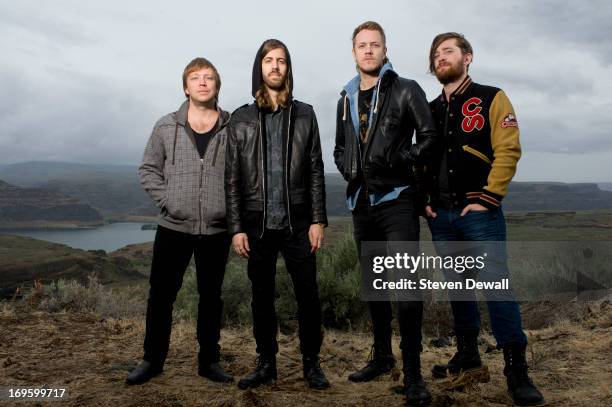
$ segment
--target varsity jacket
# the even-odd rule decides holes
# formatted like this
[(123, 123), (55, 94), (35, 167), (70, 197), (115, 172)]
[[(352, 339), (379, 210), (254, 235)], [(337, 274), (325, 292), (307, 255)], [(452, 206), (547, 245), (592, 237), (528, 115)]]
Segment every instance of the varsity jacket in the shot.
[(447, 158), (446, 172), (440, 173), (441, 155), (427, 169), (429, 204), (434, 208), (439, 206), (440, 177), (447, 177), (452, 207), (462, 207), (471, 203), (478, 203), (490, 209), (498, 208), (507, 192), (508, 186), (516, 171), (516, 166), (521, 154), (518, 123), (512, 104), (504, 92), (498, 88), (474, 83), (468, 75), (460, 86), (450, 95), (450, 100), (446, 100), (444, 93), (430, 102), (430, 107), (444, 146), (444, 152)]

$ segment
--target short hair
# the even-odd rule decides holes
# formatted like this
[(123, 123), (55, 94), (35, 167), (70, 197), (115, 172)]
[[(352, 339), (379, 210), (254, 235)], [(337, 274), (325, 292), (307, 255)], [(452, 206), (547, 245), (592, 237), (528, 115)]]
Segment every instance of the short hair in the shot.
[[(205, 58), (197, 57), (190, 62), (185, 68), (182, 77), (183, 87), (183, 91), (187, 86), (187, 78), (192, 72), (204, 69), (210, 68), (213, 72), (217, 86), (216, 92), (216, 99), (218, 100), (220, 90), (221, 86), (221, 79), (219, 74), (216, 68), (210, 61)], [(188, 96), (185, 92), (185, 95), (188, 99)]]
[(445, 32), (437, 35), (433, 40), (430, 51), (429, 58), (429, 72), (433, 74), (435, 73), (434, 55), (437, 49), (441, 43), (449, 39), (455, 39), (458, 47), (460, 48), (463, 54), (473, 54), (473, 50), (471, 45), (464, 35), (460, 33), (454, 32)]
[(353, 48), (355, 45), (355, 39), (359, 32), (366, 30), (370, 30), (377, 31), (381, 34), (383, 41), (383, 45), (386, 45), (386, 38), (384, 30), (380, 24), (376, 22), (372, 21), (366, 21), (355, 28), (353, 32), (352, 38)]

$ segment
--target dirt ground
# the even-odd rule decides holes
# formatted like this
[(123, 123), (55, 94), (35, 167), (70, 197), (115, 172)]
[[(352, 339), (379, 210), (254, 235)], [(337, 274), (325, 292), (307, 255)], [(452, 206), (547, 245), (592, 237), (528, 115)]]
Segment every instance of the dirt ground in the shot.
[[(362, 384), (351, 383), (346, 378), (350, 372), (363, 366), (369, 352), (371, 340), (368, 334), (326, 331), (322, 353), (322, 365), (333, 385), (329, 390), (317, 391), (307, 388), (301, 376), (301, 362), (296, 335), (279, 335), (280, 352), (278, 359), (279, 379), (275, 384), (254, 390), (240, 391), (235, 384), (216, 384), (197, 376), (195, 324), (183, 322), (174, 325), (170, 352), (163, 374), (142, 386), (125, 386), (124, 380), (128, 372), (137, 362), (141, 354), (145, 321), (100, 319), (90, 315), (71, 313), (24, 312), (0, 306), (0, 386), (44, 386), (66, 388), (69, 396), (66, 400), (46, 403), (52, 405), (87, 406), (368, 406), (404, 406), (404, 398), (393, 390), (402, 383), (400, 369), (373, 382)], [(612, 305), (605, 302), (589, 306), (590, 314), (578, 323), (560, 322), (547, 329), (528, 331), (531, 343), (527, 353), (532, 377), (542, 390), (551, 406), (612, 406)], [(491, 381), (459, 391), (446, 390), (447, 382), (434, 380), (429, 372), (434, 363), (448, 359), (455, 352), (453, 347), (433, 348), (427, 339), (422, 358), (425, 379), (434, 396), (433, 406), (512, 406), (502, 373), (503, 357), (500, 351), (483, 352), (483, 358), (491, 373)], [(249, 328), (227, 329), (222, 332), (222, 365), (239, 378), (255, 366), (254, 342)], [(9, 405), (35, 405), (39, 404), (25, 401)], [(396, 357), (400, 357), (397, 339), (394, 344)]]

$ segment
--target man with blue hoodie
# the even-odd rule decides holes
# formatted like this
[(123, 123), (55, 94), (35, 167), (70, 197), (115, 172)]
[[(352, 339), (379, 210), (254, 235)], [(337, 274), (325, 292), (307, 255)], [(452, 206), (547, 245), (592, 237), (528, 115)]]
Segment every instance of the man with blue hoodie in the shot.
[[(353, 215), (354, 233), (362, 265), (366, 264), (362, 252), (361, 241), (414, 242), (413, 248), (418, 247), (421, 204), (417, 169), (424, 165), (438, 145), (438, 137), (425, 94), (415, 81), (399, 77), (394, 71), (386, 55), (386, 41), (383, 28), (376, 22), (368, 21), (358, 26), (353, 33), (353, 51), (358, 73), (344, 88), (338, 103), (336, 138), (334, 157), (337, 167), (347, 182), (347, 203)], [(400, 328), (405, 391), (408, 403), (412, 405), (428, 405), (432, 398), (424, 383), (420, 372), (421, 332), (423, 305), (418, 295), (410, 300), (398, 302), (398, 320)], [(395, 365), (391, 344), (392, 307), (390, 301), (369, 301), (374, 339), (372, 360), (363, 368), (349, 376), (349, 380), (357, 382), (369, 381), (391, 370)], [(416, 144), (411, 140), (416, 131)]]

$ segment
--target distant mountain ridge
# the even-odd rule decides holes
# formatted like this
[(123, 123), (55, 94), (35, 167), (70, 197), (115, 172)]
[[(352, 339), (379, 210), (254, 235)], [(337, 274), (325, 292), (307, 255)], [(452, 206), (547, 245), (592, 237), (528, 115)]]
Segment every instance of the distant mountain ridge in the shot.
[(40, 162), (36, 161), (9, 165), (0, 168), (0, 179), (22, 186), (42, 188), (77, 198), (82, 202), (95, 208), (105, 218), (119, 218), (132, 215), (139, 216), (155, 216), (158, 210), (139, 184), (137, 174), (137, 166), (70, 163), (56, 162)]
[[(75, 198), (80, 202), (94, 208), (106, 219), (123, 219), (136, 216), (156, 216), (159, 211), (139, 184), (136, 165), (114, 165), (69, 163), (36, 161), (0, 166), (0, 179), (19, 186), (40, 188)], [(504, 209), (508, 211), (589, 210), (612, 208), (612, 183), (571, 183), (549, 182), (511, 182), (509, 189), (509, 193), (503, 202)], [(338, 173), (326, 173), (327, 208), (329, 215), (336, 216), (350, 215), (345, 200), (346, 183)]]
[(104, 220), (99, 212), (89, 205), (81, 203), (77, 198), (46, 189), (36, 188), (22, 188), (0, 180), (0, 225), (17, 227), (24, 226), (29, 223), (52, 222), (73, 222), (77, 224), (83, 223), (98, 224)]
[(116, 176), (120, 174), (124, 175), (128, 174), (135, 175), (137, 170), (137, 166), (127, 165), (89, 164), (81, 163), (59, 162), (35, 161), (25, 162), (0, 166), (0, 178), (8, 182), (22, 186), (38, 186), (42, 183), (57, 179), (65, 180), (69, 179), (73, 180), (93, 177), (98, 178), (108, 176)]

